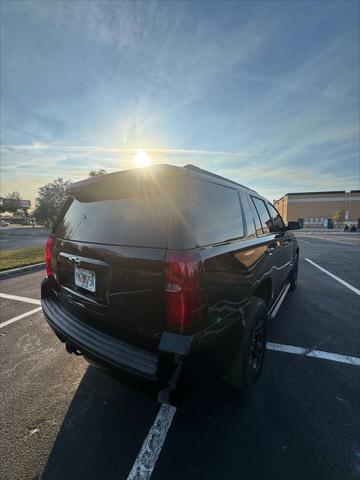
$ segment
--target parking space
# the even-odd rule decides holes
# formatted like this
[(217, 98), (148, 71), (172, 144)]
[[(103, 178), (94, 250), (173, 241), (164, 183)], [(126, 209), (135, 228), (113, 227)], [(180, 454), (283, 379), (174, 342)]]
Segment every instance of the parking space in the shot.
[(16, 301), (5, 298), (0, 297), (0, 324), (4, 321), (1, 319), (11, 319), (19, 315), (27, 313), (29, 309), (29, 304), (16, 302)]
[(323, 266), (334, 274), (337, 275), (360, 290), (360, 269), (354, 268), (355, 266), (360, 264), (360, 234), (311, 234), (297, 234), (302, 253), (303, 258), (308, 258), (313, 260), (321, 266)]
[[(301, 252), (298, 289), (286, 298), (277, 316), (268, 325), (269, 344), (262, 379), (251, 395), (240, 395), (224, 385), (219, 385), (190, 401), (182, 408), (168, 410), (146, 396), (120, 384), (103, 372), (88, 366), (82, 358), (67, 354), (47, 325), (40, 311), (0, 328), (1, 355), (0, 448), (0, 479), (116, 479), (139, 478), (166, 479), (202, 478), (217, 479), (355, 479), (360, 477), (360, 457), (358, 400), (360, 392), (360, 295), (360, 253), (357, 236), (348, 241), (341, 234), (339, 242), (299, 234)], [(25, 303), (24, 298), (39, 300), (42, 271), (0, 281), (1, 294), (17, 296), (23, 299), (1, 298), (1, 324), (37, 308), (36, 303)], [(320, 351), (318, 359), (310, 355)]]
[(153, 475), (155, 479), (170, 478), (174, 479), (191, 478), (234, 479), (344, 479), (357, 478), (357, 443), (358, 433), (356, 388), (353, 384), (354, 367), (324, 364), (314, 359), (307, 359), (282, 353), (268, 352), (263, 379), (251, 396), (235, 398), (223, 392), (188, 406), (177, 413)]
[[(39, 271), (37, 272), (4, 279), (0, 281), (0, 293), (12, 295), (17, 295), (39, 300), (41, 296), (40, 290), (41, 282), (44, 277), (44, 271)], [(18, 305), (20, 303), (15, 303)]]

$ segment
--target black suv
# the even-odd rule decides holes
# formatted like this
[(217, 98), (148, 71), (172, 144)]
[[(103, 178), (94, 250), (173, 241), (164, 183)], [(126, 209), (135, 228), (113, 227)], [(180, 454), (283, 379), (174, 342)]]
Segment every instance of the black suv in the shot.
[(161, 401), (169, 402), (180, 378), (206, 379), (211, 374), (221, 374), (224, 380), (241, 389), (251, 388), (258, 378), (262, 367), (266, 342), (266, 320), (275, 316), (288, 290), (296, 287), (299, 252), (297, 241), (289, 229), (299, 228), (298, 222), (286, 227), (273, 205), (254, 191), (237, 183), (193, 166), (154, 165), (143, 169), (133, 169), (97, 177), (71, 184), (68, 190), (68, 196), (47, 243), (46, 252), (47, 275), (42, 284), (42, 307), (48, 322), (69, 352), (82, 354), (90, 361), (127, 377), (147, 379), (155, 387)]

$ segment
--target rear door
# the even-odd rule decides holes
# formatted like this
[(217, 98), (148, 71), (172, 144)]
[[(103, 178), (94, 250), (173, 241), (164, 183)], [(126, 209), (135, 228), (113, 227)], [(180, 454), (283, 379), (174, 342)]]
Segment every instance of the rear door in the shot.
[[(191, 221), (203, 267), (202, 276), (202, 287), (207, 310), (208, 329), (202, 340), (207, 347), (203, 349), (210, 354), (210, 358), (206, 357), (208, 372), (214, 367), (211, 358), (216, 357), (215, 364), (226, 365), (228, 359), (232, 357), (238, 347), (239, 309), (246, 300), (249, 279), (246, 268), (241, 260), (242, 251), (245, 247), (243, 241), (245, 233), (241, 206), (238, 191), (231, 187), (207, 181), (193, 179), (193, 196), (191, 206), (188, 216)], [(235, 330), (229, 333), (228, 328)]]
[(291, 232), (286, 231), (284, 223), (279, 213), (272, 204), (266, 201), (266, 206), (269, 212), (270, 216), (272, 220), (272, 231), (280, 242), (282, 249), (281, 247), (282, 262), (285, 266), (281, 271), (282, 273), (281, 278), (282, 282), (285, 282), (291, 272), (294, 253), (295, 248), (295, 240)]
[(60, 287), (60, 298), (65, 308), (71, 310), (80, 320), (88, 323), (105, 332), (142, 348), (154, 351), (157, 347), (164, 327), (164, 260), (167, 248), (170, 216), (169, 193), (157, 187), (151, 182), (138, 182), (130, 188), (129, 181), (124, 180), (117, 185), (115, 193), (109, 191), (110, 186), (99, 188), (92, 186), (74, 193), (54, 230), (56, 239), (54, 253), (56, 257), (54, 268)]
[(285, 249), (285, 245), (282, 238), (283, 234), (275, 231), (273, 222), (263, 199), (251, 195), (251, 201), (255, 210), (254, 214), (258, 238), (261, 237), (266, 248), (266, 254), (269, 258), (269, 271), (274, 282), (274, 292), (275, 296), (280, 292), (288, 272), (289, 263), (287, 257)]

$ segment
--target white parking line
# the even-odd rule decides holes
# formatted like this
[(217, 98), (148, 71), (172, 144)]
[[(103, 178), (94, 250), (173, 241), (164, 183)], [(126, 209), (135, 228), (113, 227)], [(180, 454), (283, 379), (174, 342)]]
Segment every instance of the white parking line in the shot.
[(284, 352), (299, 355), (318, 358), (352, 365), (360, 366), (360, 358), (358, 357), (344, 355), (323, 351), (314, 350), (288, 345), (267, 342), (267, 349), (271, 350)]
[[(313, 236), (310, 238), (322, 240), (334, 243), (345, 244), (354, 246), (358, 246), (359, 244), (358, 242), (356, 243), (339, 240), (331, 239), (323, 237), (317, 236)], [(318, 244), (316, 243), (309, 242), (307, 243), (311, 243), (314, 245)]]
[(41, 305), (41, 301), (39, 300), (26, 297), (17, 296), (15, 295), (11, 295), (3, 293), (0, 293), (0, 298), (8, 299), (13, 300), (21, 301), (22, 302), (29, 303), (37, 305)]
[(304, 236), (296, 236), (296, 239), (301, 242), (313, 245), (323, 245), (319, 242), (310, 242), (302, 239), (307, 238), (309, 238), (317, 240), (323, 240), (329, 242), (343, 244), (349, 245), (356, 246), (360, 245), (360, 243), (358, 242), (352, 242), (344, 241), (336, 239), (331, 239), (319, 236), (313, 236), (307, 235), (306, 237)]
[(359, 290), (350, 284), (338, 277), (319, 265), (314, 262), (308, 258), (305, 258), (305, 260), (317, 268), (321, 271), (337, 281), (351, 290), (358, 295), (360, 295), (360, 290)]
[(155, 420), (145, 440), (136, 460), (128, 477), (127, 480), (149, 480), (163, 445), (174, 416), (176, 412), (176, 407), (162, 404), (160, 408)]
[(31, 315), (38, 312), (43, 308), (41, 307), (39, 307), (32, 310), (17, 316), (11, 319), (4, 322), (0, 323), (0, 329), (5, 327), (15, 322)]
[(358, 243), (347, 242), (343, 241), (330, 239), (322, 237), (313, 237), (315, 238), (331, 242), (335, 243), (351, 245), (356, 246), (360, 244)]

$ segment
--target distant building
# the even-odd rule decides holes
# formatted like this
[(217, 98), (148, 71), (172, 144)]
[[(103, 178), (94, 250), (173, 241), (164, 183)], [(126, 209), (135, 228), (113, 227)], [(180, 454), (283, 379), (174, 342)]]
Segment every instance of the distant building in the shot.
[(27, 209), (31, 208), (31, 201), (29, 200), (15, 199), (11, 199), (4, 197), (0, 197), (0, 204), (1, 210), (6, 211), (8, 208), (11, 212), (11, 210), (16, 209)]
[(12, 199), (0, 197), (0, 215), (2, 219), (12, 224), (29, 224), (31, 219), (28, 213), (28, 209), (31, 208), (31, 201), (27, 200), (16, 199)]
[(288, 193), (273, 203), (283, 218), (285, 222), (292, 221), (296, 221), (300, 219), (304, 219), (304, 226), (324, 226), (328, 219), (332, 217), (338, 211), (343, 208), (345, 212), (345, 221), (357, 223), (360, 216), (360, 190), (354, 190), (349, 192), (341, 191), (313, 192)]

